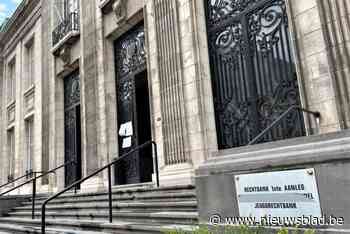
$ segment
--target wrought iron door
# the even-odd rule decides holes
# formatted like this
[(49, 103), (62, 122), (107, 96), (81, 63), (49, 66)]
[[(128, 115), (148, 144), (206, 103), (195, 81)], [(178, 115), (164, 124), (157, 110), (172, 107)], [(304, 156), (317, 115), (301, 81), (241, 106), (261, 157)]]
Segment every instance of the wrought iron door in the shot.
[(76, 72), (74, 74), (64, 79), (64, 120), (65, 130), (64, 128), (65, 136), (65, 162), (75, 160), (78, 164), (70, 164), (65, 167), (65, 185), (67, 186), (71, 184), (77, 180), (81, 178), (81, 154), (80, 123), (80, 85), (79, 76)]
[[(116, 41), (115, 46), (116, 61), (117, 89), (118, 128), (119, 156), (123, 155), (144, 142), (142, 141), (142, 137), (139, 130), (141, 128), (148, 129), (148, 122), (143, 126), (138, 126), (139, 122), (139, 114), (144, 115), (145, 120), (149, 114), (147, 110), (140, 114), (140, 108), (137, 104), (137, 93), (139, 81), (141, 79), (147, 79), (146, 73), (144, 72), (146, 68), (145, 44), (145, 37), (143, 24), (132, 29)], [(137, 152), (125, 159), (116, 169), (116, 184), (125, 184), (145, 182), (148, 164), (147, 161), (149, 153), (144, 156), (143, 152)], [(131, 124), (132, 130), (126, 134), (122, 134), (120, 129), (126, 124)], [(147, 104), (143, 107), (148, 107), (148, 93), (143, 96), (144, 101), (147, 99)], [(142, 86), (147, 90), (149, 88)], [(151, 169), (153, 168), (151, 163)]]
[[(206, 0), (206, 9), (209, 53), (210, 55), (211, 71), (218, 141), (220, 149), (244, 146), (292, 105), (300, 105), (298, 86), (288, 27), (288, 19), (284, 0)], [(305, 135), (304, 121), (301, 112), (295, 111), (288, 116), (279, 126), (266, 135), (262, 141), (271, 141)]]

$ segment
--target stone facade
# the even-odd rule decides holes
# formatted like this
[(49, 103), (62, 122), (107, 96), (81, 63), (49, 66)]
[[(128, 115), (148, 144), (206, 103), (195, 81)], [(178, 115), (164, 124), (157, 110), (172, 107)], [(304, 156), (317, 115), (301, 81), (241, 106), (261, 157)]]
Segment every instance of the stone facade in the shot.
[[(65, 77), (74, 71), (79, 70), (80, 83), (81, 121), (81, 148), (82, 176), (87, 175), (116, 158), (120, 150), (118, 146), (118, 115), (114, 42), (140, 22), (144, 24), (146, 43), (147, 73), (150, 98), (150, 112), (152, 139), (158, 144), (160, 178), (161, 184), (194, 184), (195, 170), (208, 159), (220, 153), (218, 149), (214, 109), (214, 102), (208, 50), (208, 41), (206, 25), (205, 2), (194, 0), (135, 0), (116, 1), (112, 0), (78, 1), (79, 27), (70, 31), (55, 44), (52, 33), (57, 25), (55, 17), (54, 1), (23, 1), (0, 37), (0, 150), (1, 156), (0, 183), (6, 183), (9, 174), (7, 170), (9, 146), (7, 140), (8, 129), (14, 128), (15, 140), (15, 169), (13, 177), (17, 177), (26, 173), (23, 163), (26, 153), (25, 120), (34, 115), (34, 153), (33, 170), (38, 171), (54, 168), (65, 162), (64, 83)], [(349, 74), (349, 21), (350, 7), (346, 0), (313, 0), (307, 1), (287, 0), (287, 6), (294, 52), (296, 59), (301, 99), (304, 107), (321, 113), (319, 133), (326, 133), (347, 129), (350, 123), (348, 109), (349, 103), (347, 78)], [(31, 89), (25, 90), (23, 82), (26, 76), (23, 69), (26, 65), (24, 51), (26, 43), (34, 37), (35, 81)], [(65, 170), (59, 170), (56, 174), (42, 180), (39, 188), (43, 191), (56, 191), (64, 186)], [(8, 65), (16, 58), (16, 102), (8, 103), (6, 96), (7, 91)], [(82, 185), (82, 189), (102, 189), (107, 182), (106, 172)], [(310, 130), (317, 128), (315, 121), (311, 118), (307, 125)]]
[(321, 132), (328, 132), (335, 131), (347, 128), (348, 115), (347, 100), (346, 95), (348, 87), (344, 79), (347, 75), (347, 65), (346, 59), (350, 49), (347, 47), (349, 31), (348, 26), (349, 9), (347, 1), (310, 1), (306, 4), (300, 4), (290, 1), (290, 12), (293, 24), (296, 53), (298, 57), (300, 82), (302, 82), (304, 89), (303, 101), (304, 105), (312, 109), (325, 110), (322, 115), (321, 126)]
[[(42, 45), (40, 8), (39, 1), (32, 1), (29, 3), (22, 3), (14, 14), (14, 18), (20, 15), (23, 19), (22, 24), (18, 25), (15, 20), (10, 20), (7, 25), (1, 39), (3, 45), (1, 55), (2, 55), (1, 82), (2, 83), (1, 114), (2, 143), (1, 147), (3, 168), (1, 172), (2, 182), (7, 182), (8, 175), (12, 174), (12, 176), (24, 175), (28, 167), (28, 152), (26, 141), (26, 127), (28, 120), (33, 121), (34, 127), (32, 130), (33, 137), (31, 137), (32, 143), (32, 153), (33, 159), (32, 163), (37, 171), (42, 171), (42, 134), (43, 130), (41, 125), (43, 108), (42, 103), (42, 91), (44, 88), (42, 85), (42, 65), (41, 61), (42, 55)], [(8, 136), (11, 131), (14, 135), (14, 152), (10, 153)], [(15, 84), (14, 93), (10, 94), (9, 89), (9, 77), (11, 72), (13, 72), (13, 84)], [(12, 155), (11, 163), (6, 155)], [(31, 47), (32, 53), (28, 54), (29, 47)], [(31, 71), (27, 70), (30, 63), (31, 65)], [(29, 62), (29, 58), (35, 61), (36, 62)], [(10, 71), (12, 65), (14, 71)], [(31, 77), (31, 81), (27, 80)], [(12, 172), (8, 171), (12, 168)]]

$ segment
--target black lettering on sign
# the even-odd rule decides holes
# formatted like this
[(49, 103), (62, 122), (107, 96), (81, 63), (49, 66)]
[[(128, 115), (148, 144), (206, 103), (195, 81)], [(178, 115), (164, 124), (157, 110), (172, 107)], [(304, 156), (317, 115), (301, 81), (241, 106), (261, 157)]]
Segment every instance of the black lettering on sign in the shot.
[(297, 209), (297, 204), (295, 203), (256, 203), (255, 206), (256, 209)]
[(251, 187), (244, 187), (244, 192), (248, 192), (246, 193), (251, 192), (269, 192), (269, 187), (267, 186), (253, 186)]
[(313, 200), (314, 198), (312, 193), (305, 193), (304, 196), (308, 199)]
[(276, 191), (282, 191), (282, 188), (279, 186), (271, 186), (271, 190), (275, 192)]
[(305, 190), (305, 188), (304, 184), (297, 184), (295, 185), (285, 185), (284, 187), (286, 192), (287, 191), (300, 191)]

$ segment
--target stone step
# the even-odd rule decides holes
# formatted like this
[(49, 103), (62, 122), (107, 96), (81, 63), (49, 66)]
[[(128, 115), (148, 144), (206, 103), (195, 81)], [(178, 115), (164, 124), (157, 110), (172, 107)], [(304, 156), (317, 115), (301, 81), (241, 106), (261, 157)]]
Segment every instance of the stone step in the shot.
[[(163, 223), (168, 224), (185, 224), (187, 225), (196, 224), (198, 219), (198, 212), (150, 212), (144, 213), (146, 212), (113, 212), (113, 219), (119, 221), (139, 222), (150, 223), (155, 223), (159, 224)], [(46, 217), (49, 219), (65, 219), (78, 220), (107, 221), (109, 216), (108, 217), (108, 212), (96, 213), (79, 213), (79, 214), (63, 211), (61, 212), (46, 212)], [(14, 213), (10, 213), (10, 217), (23, 218), (31, 218), (31, 212), (18, 212)], [(41, 216), (41, 212), (37, 212), (35, 215), (36, 218), (40, 219)]]
[[(24, 226), (16, 224), (1, 224), (0, 222), (0, 234), (40, 234), (41, 230), (37, 227), (32, 227)], [(58, 229), (50, 228), (46, 230), (46, 234), (60, 234), (64, 233), (75, 234), (108, 234), (105, 232), (100, 232), (84, 231), (68, 229)]]
[[(161, 210), (166, 211), (174, 211), (178, 210), (185, 211), (192, 211), (197, 209), (197, 201), (183, 201), (177, 202), (170, 201), (166, 202), (136, 202), (126, 203), (116, 202), (112, 203), (112, 209), (133, 211), (137, 210), (152, 211), (157, 211)], [(83, 212), (98, 213), (102, 211), (108, 210), (109, 206), (108, 207), (108, 202), (93, 202), (89, 203), (73, 203), (61, 205), (59, 204), (49, 204), (45, 207), (49, 211), (55, 211), (59, 212), (64, 211), (68, 211), (76, 213)], [(17, 207), (13, 209), (14, 212), (31, 211), (32, 207), (29, 205), (25, 206)], [(40, 205), (36, 204), (35, 209), (36, 210), (40, 211), (41, 207)]]
[[(101, 232), (122, 234), (127, 233), (164, 233), (164, 230), (179, 225), (183, 227), (192, 227), (198, 223), (197, 202), (195, 188), (191, 185), (177, 186), (154, 188), (148, 187), (127, 187), (113, 190), (113, 224), (108, 223), (108, 197), (106, 191), (94, 193), (80, 193), (76, 194), (72, 193), (65, 194), (56, 199), (51, 201), (47, 206), (46, 217), (48, 230), (53, 231), (50, 233), (78, 233), (81, 231)], [(15, 208), (9, 213), (7, 217), (0, 218), (0, 232), (11, 233), (40, 233), (39, 226), (40, 228), (41, 204), (51, 195), (47, 194), (46, 196), (36, 199), (35, 215), (37, 219), (31, 220), (31, 201), (25, 200), (21, 206)]]
[[(192, 230), (197, 227), (190, 225), (161, 224), (159, 225), (155, 224), (137, 223), (133, 222), (115, 221), (111, 223), (100, 221), (77, 220), (61, 219), (52, 220), (50, 219), (46, 219), (47, 230), (64, 230), (64, 231), (60, 233), (78, 233), (76, 234), (84, 233), (89, 234), (89, 232), (85, 230), (92, 230), (102, 234), (106, 233), (127, 234), (131, 233), (136, 234), (164, 233), (164, 230), (180, 229), (185, 230)], [(27, 230), (34, 230), (34, 232), (24, 232), (27, 233), (40, 233), (40, 229), (41, 221), (22, 218), (0, 218), (0, 230), (4, 230), (2, 228), (3, 225), (7, 226), (10, 225), (19, 227), (23, 227)], [(66, 229), (70, 232), (65, 232)], [(82, 233), (81, 230), (84, 230)]]
[[(155, 194), (151, 195), (126, 195), (122, 196), (118, 195), (113, 195), (112, 198), (114, 202), (123, 201), (145, 201), (143, 202), (150, 201), (166, 201), (170, 200), (175, 201), (196, 200), (196, 195), (194, 191), (188, 191), (190, 192), (174, 193)], [(57, 204), (76, 203), (80, 203), (103, 202), (108, 202), (108, 195), (100, 195), (102, 196), (80, 197), (74, 197), (58, 198), (51, 201), (50, 200), (50, 204)], [(39, 205), (43, 203), (44, 199), (37, 199), (35, 203)], [(30, 201), (21, 203), (25, 206), (31, 206), (32, 202)]]
[[(150, 188), (140, 187), (133, 187), (124, 189), (116, 188), (112, 190), (112, 194), (114, 195), (125, 196), (132, 196), (141, 195), (146, 197), (148, 196), (152, 197), (153, 195), (168, 194), (177, 194), (185, 192), (194, 192), (195, 190), (194, 186), (192, 185), (178, 185), (174, 186), (162, 186), (158, 188), (154, 187)], [(73, 192), (63, 194), (54, 200), (56, 200), (71, 198), (79, 198), (79, 199), (84, 197), (95, 198), (99, 198), (108, 195), (106, 191), (103, 191), (99, 192), (92, 192), (88, 193), (82, 192), (78, 192), (77, 194), (71, 193)], [(47, 199), (47, 197), (40, 197), (36, 199), (38, 200), (38, 201)]]

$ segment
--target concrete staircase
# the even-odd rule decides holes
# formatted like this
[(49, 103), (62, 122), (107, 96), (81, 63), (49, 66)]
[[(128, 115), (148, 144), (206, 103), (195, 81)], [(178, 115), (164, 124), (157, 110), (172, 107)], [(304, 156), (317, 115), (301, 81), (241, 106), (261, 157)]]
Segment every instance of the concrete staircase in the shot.
[[(193, 186), (178, 186), (154, 188), (148, 187), (139, 187), (119, 189), (113, 190), (113, 223), (108, 223), (108, 197), (106, 193), (93, 193), (65, 194), (49, 203), (46, 212), (46, 221), (47, 233), (92, 233), (162, 233), (167, 229), (177, 228), (179, 227), (187, 229), (198, 223), (197, 203), (195, 190)], [(35, 220), (31, 220), (31, 201), (22, 202), (21, 206), (16, 207), (8, 213), (6, 217), (0, 217), (0, 233), (40, 233), (41, 218), (41, 205), (46, 198), (45, 196), (36, 200)]]

